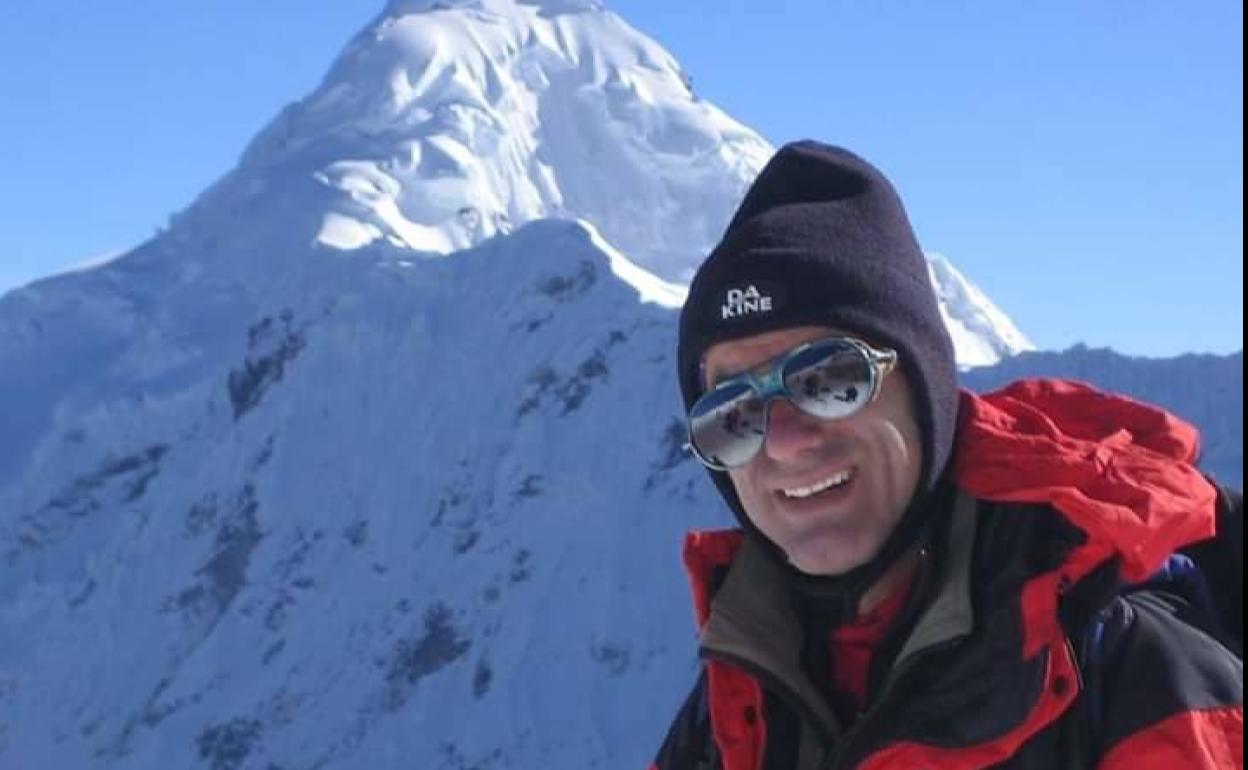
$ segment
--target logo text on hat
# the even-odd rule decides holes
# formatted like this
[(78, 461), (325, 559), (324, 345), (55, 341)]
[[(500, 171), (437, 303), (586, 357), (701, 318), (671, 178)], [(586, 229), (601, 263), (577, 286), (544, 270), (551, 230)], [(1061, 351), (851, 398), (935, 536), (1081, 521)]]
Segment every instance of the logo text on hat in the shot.
[(725, 302), (721, 308), (721, 319), (727, 319), (734, 318), (749, 314), (770, 312), (773, 308), (773, 301), (770, 295), (762, 294), (755, 285), (749, 285), (745, 288), (733, 288), (726, 291)]

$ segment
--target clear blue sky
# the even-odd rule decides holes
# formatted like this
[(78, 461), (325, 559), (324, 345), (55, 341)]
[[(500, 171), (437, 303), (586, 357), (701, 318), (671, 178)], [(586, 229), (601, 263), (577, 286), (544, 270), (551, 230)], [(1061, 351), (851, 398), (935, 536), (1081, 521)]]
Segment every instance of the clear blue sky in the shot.
[[(1062, 348), (1080, 341), (1147, 355), (1242, 349), (1243, 318), (1242, 201), (1243, 183), (1242, 4), (1228, 1), (1180, 3), (1156, 0), (1077, 2), (866, 0), (608, 0), (608, 6), (669, 49), (692, 77), (696, 91), (774, 142), (809, 136), (849, 146), (882, 167), (900, 188), (925, 247), (943, 253), (984, 290), (1043, 348)], [(10, 4), (0, 25), (0, 90), (7, 106), (0, 128), (6, 174), (0, 189), (0, 291), (87, 259), (138, 244), (234, 164), (248, 139), (284, 105), (313, 88), (347, 40), (383, 6), (382, 0), (220, 0), (195, 4), (131, 0), (120, 2)]]

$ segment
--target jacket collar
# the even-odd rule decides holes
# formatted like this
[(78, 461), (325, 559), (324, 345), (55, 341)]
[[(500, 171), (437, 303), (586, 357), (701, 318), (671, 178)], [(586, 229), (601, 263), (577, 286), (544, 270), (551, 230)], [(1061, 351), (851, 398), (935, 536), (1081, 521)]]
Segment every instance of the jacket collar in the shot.
[[(801, 626), (785, 584), (782, 568), (749, 537), (740, 542), (726, 579), (710, 603), (709, 614), (701, 633), (701, 652), (706, 657), (726, 659), (770, 681), (777, 690), (787, 695), (795, 707), (829, 736), (839, 735), (840, 727), (825, 699), (801, 668)], [(924, 649), (970, 634), (975, 624), (971, 599), (971, 568), (977, 516), (975, 500), (961, 493), (956, 498), (946, 556), (939, 574), (933, 600), (925, 607), (897, 660), (897, 664)]]

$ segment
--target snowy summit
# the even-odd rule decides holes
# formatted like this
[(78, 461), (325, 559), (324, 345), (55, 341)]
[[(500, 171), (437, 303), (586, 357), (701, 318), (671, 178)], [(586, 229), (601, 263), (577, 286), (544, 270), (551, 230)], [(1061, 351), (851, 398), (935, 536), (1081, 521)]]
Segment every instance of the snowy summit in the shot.
[[(764, 139), (694, 94), (687, 75), (670, 54), (593, 0), (392, 0), (384, 12), (352, 40), (315, 92), (286, 108), (249, 146), (239, 166), (184, 219), (205, 220), (204, 229), (220, 230), (221, 209), (285, 201), (284, 210), (254, 216), (288, 222), (302, 219), (315, 246), (348, 253), (378, 241), (426, 255), (445, 255), (535, 220), (552, 217), (584, 220), (627, 260), (662, 283), (683, 286), (720, 235), (741, 195), (774, 151)], [(934, 258), (933, 276), (963, 366), (987, 365), (1032, 347), (1005, 315), (942, 258)]]
[(253, 142), (236, 174), (240, 183), (299, 167), (323, 185), (328, 195), (316, 243), (348, 251), (379, 239), (418, 251), (447, 254), (533, 220), (554, 216), (587, 219), (620, 251), (666, 280), (685, 280), (722, 230), (734, 204), (772, 151), (756, 134), (692, 94), (687, 77), (668, 53), (595, 2), (478, 0), (471, 2), (392, 2), (386, 12), (353, 40), (316, 91), (288, 109)]

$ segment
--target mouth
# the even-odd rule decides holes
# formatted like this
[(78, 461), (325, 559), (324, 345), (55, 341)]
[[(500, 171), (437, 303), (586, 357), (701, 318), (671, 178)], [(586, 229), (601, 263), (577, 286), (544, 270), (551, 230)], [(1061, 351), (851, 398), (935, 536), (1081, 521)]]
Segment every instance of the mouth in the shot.
[(855, 476), (853, 469), (845, 469), (808, 485), (793, 487), (788, 487), (777, 490), (778, 494), (786, 500), (805, 500), (820, 496), (825, 496), (836, 493), (845, 488), (852, 482)]

